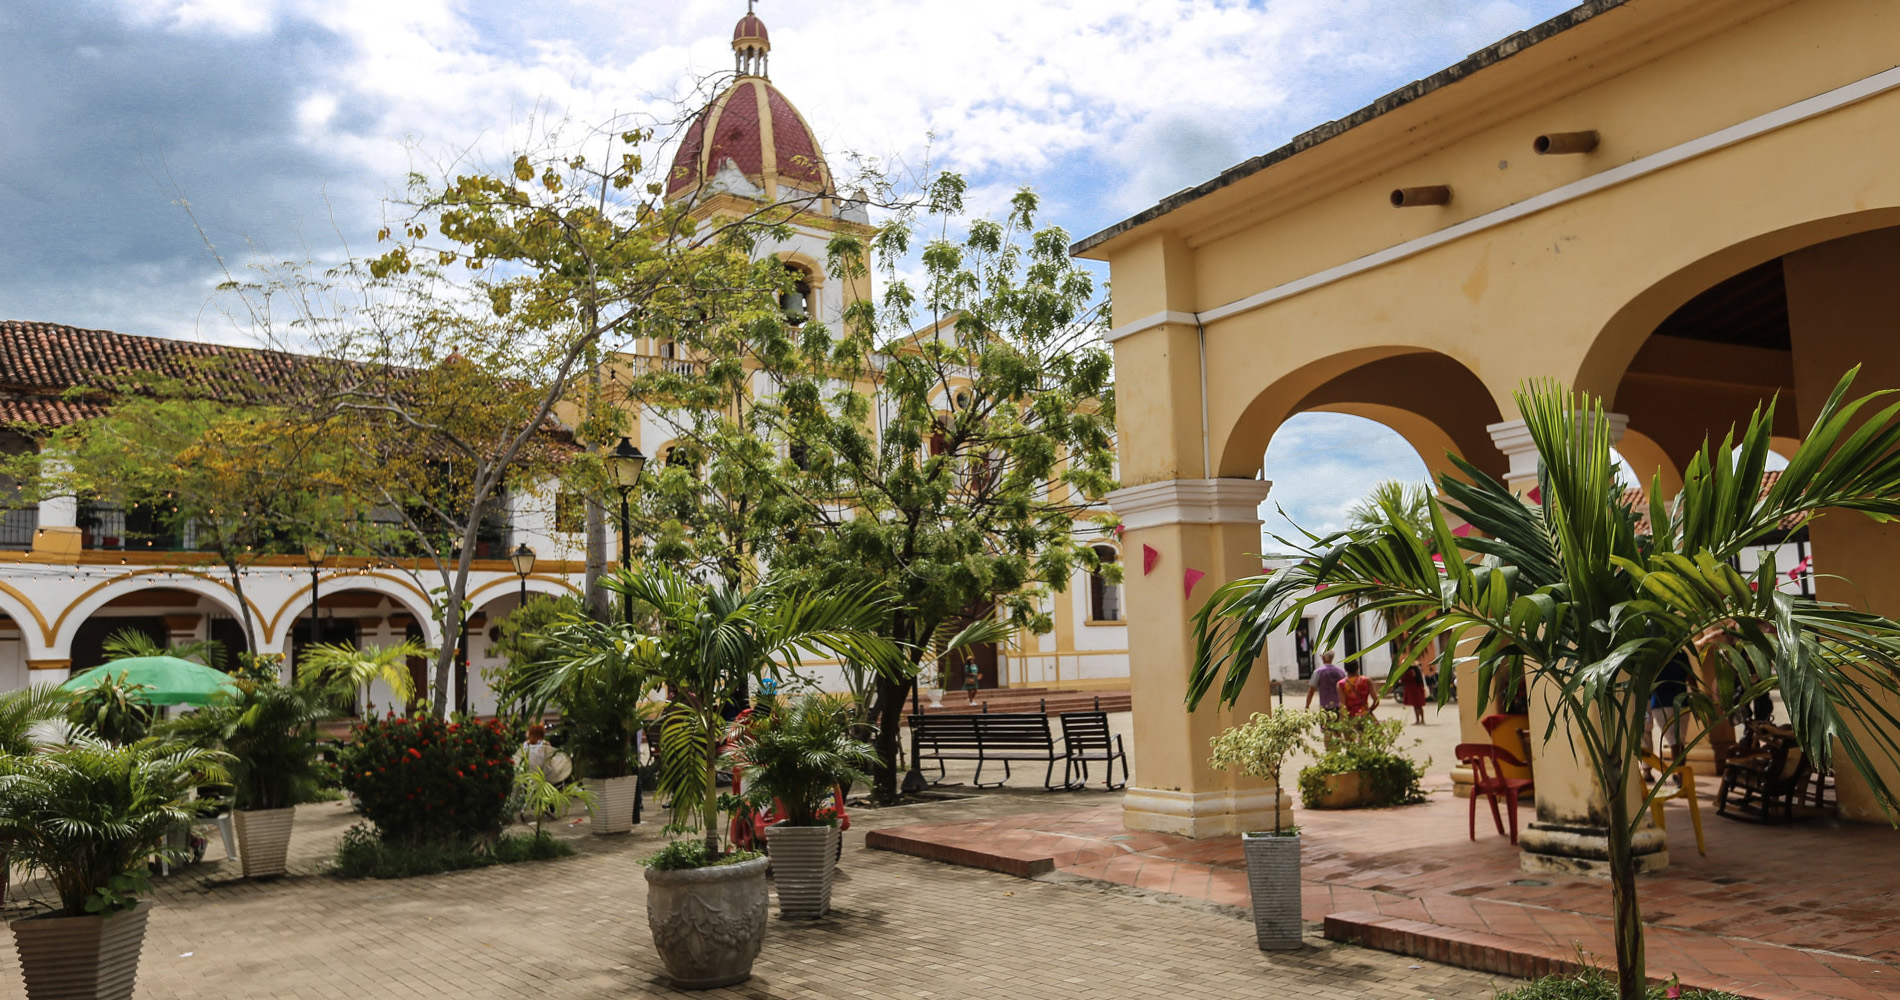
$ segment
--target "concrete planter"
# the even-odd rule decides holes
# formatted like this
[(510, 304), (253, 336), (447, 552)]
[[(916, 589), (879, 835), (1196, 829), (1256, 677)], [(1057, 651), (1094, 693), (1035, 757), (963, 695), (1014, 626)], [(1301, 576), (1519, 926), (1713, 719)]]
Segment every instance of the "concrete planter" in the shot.
[(931, 708), (941, 708), (943, 699), (946, 691), (940, 687), (925, 688), (925, 695)]
[(590, 778), (584, 780), (583, 786), (595, 796), (595, 804), (592, 810), (590, 824), (595, 835), (605, 835), (625, 833), (631, 830), (636, 799), (638, 778), (635, 774), (604, 779)]
[(294, 820), (294, 808), (270, 810), (238, 810), (233, 813), (241, 869), (246, 878), (282, 876), (287, 870), (287, 851)]
[(1364, 806), (1369, 798), (1361, 772), (1354, 771), (1326, 775), (1322, 778), (1323, 788), (1317, 800), (1308, 804), (1311, 808), (1330, 809), (1346, 809)]
[(1303, 947), (1301, 911), (1300, 857), (1301, 838), (1297, 835), (1276, 837), (1270, 833), (1245, 833), (1242, 837), (1258, 947), (1263, 950), (1291, 950)]
[(104, 916), (39, 916), (11, 922), (29, 1000), (129, 1000), (132, 996), (151, 903), (147, 899), (131, 909)]
[(790, 826), (780, 822), (769, 829), (768, 840), (773, 878), (778, 897), (780, 917), (788, 919), (816, 919), (824, 916), (830, 909), (841, 831), (837, 826)]
[(654, 943), (673, 986), (683, 989), (708, 989), (740, 983), (750, 978), (753, 964), (762, 946), (768, 916), (767, 859), (762, 857), (734, 865), (675, 871), (646, 870), (648, 920)]

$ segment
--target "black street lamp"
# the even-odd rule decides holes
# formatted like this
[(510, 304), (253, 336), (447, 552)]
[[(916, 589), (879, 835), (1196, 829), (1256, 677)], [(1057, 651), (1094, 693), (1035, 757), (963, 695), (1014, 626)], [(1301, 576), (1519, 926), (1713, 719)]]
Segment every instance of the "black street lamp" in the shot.
[[(312, 541), (306, 545), (305, 554), (311, 572), (310, 643), (313, 647), (320, 642), (319, 621), (319, 572), (327, 560), (327, 547), (320, 542)], [(300, 665), (296, 663), (293, 667), (293, 676)]]
[[(605, 460), (609, 476), (620, 496), (619, 518), (620, 564), (624, 571), (630, 564), (630, 532), (629, 495), (636, 486), (644, 469), (646, 458), (627, 436), (623, 436), (618, 444)], [(632, 594), (623, 594), (623, 621), (631, 622), (632, 614)]]
[(510, 556), (511, 561), (520, 579), (520, 590), (518, 607), (526, 605), (528, 594), (526, 584), (526, 580), (533, 570), (536, 560), (536, 553), (523, 542)]

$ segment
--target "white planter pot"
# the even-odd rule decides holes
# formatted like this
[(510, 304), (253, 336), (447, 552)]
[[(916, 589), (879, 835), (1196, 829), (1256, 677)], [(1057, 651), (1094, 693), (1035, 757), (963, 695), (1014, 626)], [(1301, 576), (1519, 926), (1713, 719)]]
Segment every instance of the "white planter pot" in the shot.
[(941, 708), (943, 699), (945, 692), (943, 688), (929, 688), (925, 690), (925, 694), (929, 702), (930, 707), (935, 708)]
[(633, 814), (637, 791), (637, 775), (600, 779), (585, 779), (582, 785), (596, 797), (589, 822), (595, 835), (606, 835), (630, 832), (633, 822)]
[(1245, 833), (1243, 843), (1258, 947), (1263, 950), (1289, 950), (1302, 948), (1300, 857), (1300, 836)]
[(245, 878), (281, 876), (287, 871), (287, 851), (294, 820), (295, 808), (270, 810), (237, 810), (233, 814), (241, 868)]
[(797, 919), (816, 919), (824, 916), (830, 909), (841, 832), (838, 827), (829, 825), (808, 827), (790, 826), (780, 823), (769, 828), (768, 841), (772, 873), (778, 897), (780, 918)]
[(102, 917), (40, 916), (11, 922), (29, 1000), (128, 1000), (132, 997), (151, 901), (146, 899), (133, 908)]
[(707, 989), (737, 984), (750, 978), (752, 966), (762, 946), (768, 916), (767, 859), (759, 858), (739, 864), (681, 871), (645, 870), (648, 885), (647, 912), (654, 943), (673, 986), (683, 989)]

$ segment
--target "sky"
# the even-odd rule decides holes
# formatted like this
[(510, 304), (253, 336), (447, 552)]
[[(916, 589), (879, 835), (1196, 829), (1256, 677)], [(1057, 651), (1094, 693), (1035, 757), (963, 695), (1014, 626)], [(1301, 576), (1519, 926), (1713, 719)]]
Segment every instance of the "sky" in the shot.
[[(410, 171), (434, 172), (445, 162), (497, 163), (549, 122), (597, 123), (628, 113), (670, 119), (704, 102), (706, 82), (731, 69), (730, 35), (744, 0), (7, 0), (0, 13), (0, 281), (0, 316), (158, 336), (243, 342), (215, 286), (253, 261), (332, 261), (367, 252)], [(1571, 6), (1564, 0), (757, 0), (773, 39), (772, 78), (811, 122), (839, 174), (852, 154), (913, 170), (954, 168), (970, 178), (974, 206), (993, 209), (1024, 184), (1044, 195), (1043, 217), (1082, 237)], [(1422, 477), (1424, 465), (1395, 434), (1359, 417), (1310, 413), (1293, 418), (1273, 440), (1265, 465), (1276, 485), (1266, 530), (1285, 534), (1277, 506), (1316, 532), (1338, 526), (1352, 501), (1380, 479)]]

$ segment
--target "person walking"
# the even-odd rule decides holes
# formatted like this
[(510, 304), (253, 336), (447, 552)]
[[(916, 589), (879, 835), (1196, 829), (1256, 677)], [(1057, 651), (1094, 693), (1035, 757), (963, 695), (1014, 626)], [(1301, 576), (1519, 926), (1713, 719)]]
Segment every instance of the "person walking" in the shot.
[(1363, 676), (1360, 661), (1353, 661), (1344, 668), (1348, 676), (1338, 684), (1338, 699), (1348, 719), (1370, 716), (1380, 703), (1376, 689), (1370, 680)]
[(1307, 693), (1306, 708), (1311, 709), (1317, 696), (1321, 710), (1337, 714), (1340, 707), (1339, 685), (1347, 676), (1347, 672), (1334, 663), (1335, 652), (1329, 649), (1322, 652), (1322, 665), (1313, 672), (1312, 684)]
[(1425, 725), (1424, 708), (1428, 699), (1428, 692), (1422, 664), (1413, 664), (1407, 668), (1400, 681), (1401, 703), (1412, 708), (1415, 715), (1414, 725)]

